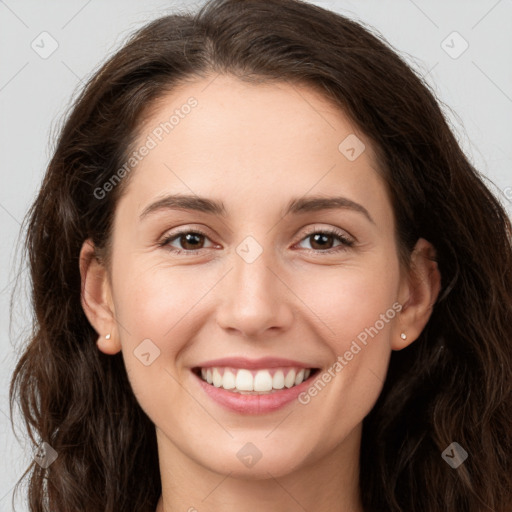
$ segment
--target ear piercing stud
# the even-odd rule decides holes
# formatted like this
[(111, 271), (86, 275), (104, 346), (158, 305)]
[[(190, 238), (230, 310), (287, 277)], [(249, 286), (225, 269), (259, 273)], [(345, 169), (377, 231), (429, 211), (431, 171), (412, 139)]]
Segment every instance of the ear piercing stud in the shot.
[(105, 337), (105, 339), (110, 340), (111, 336), (111, 335), (109, 332)]
[(403, 331), (400, 336), (402, 338), (400, 339), (406, 340), (407, 338), (407, 336)]

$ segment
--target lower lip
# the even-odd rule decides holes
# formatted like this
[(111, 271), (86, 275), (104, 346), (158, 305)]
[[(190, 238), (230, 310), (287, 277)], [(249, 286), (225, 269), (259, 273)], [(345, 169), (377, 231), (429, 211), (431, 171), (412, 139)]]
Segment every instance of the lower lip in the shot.
[(244, 414), (263, 414), (272, 412), (283, 408), (297, 398), (299, 394), (307, 389), (311, 384), (311, 377), (299, 385), (266, 394), (257, 395), (243, 394), (226, 390), (220, 387), (216, 387), (206, 382), (192, 372), (202, 388), (209, 397), (222, 406), (232, 411)]

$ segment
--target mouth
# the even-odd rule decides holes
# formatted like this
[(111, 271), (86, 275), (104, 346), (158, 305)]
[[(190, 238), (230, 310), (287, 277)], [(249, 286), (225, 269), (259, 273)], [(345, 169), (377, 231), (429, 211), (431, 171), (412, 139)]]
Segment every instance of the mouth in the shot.
[(282, 392), (282, 391), (293, 388), (314, 377), (319, 372), (319, 368), (287, 367), (278, 367), (255, 369), (239, 368), (224, 366), (214, 366), (212, 367), (198, 367), (192, 368), (192, 372), (204, 382), (213, 387), (219, 388), (236, 394), (249, 395), (265, 395)]

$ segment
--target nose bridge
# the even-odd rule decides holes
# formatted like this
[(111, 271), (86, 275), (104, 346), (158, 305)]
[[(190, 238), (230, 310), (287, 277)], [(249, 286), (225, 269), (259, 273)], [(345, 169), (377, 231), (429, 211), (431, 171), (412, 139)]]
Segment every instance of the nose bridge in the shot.
[(261, 294), (266, 300), (271, 299), (271, 276), (275, 276), (268, 268), (274, 266), (273, 248), (266, 246), (264, 250), (264, 246), (251, 235), (245, 238), (236, 248), (233, 258), (234, 271), (232, 281), (238, 293), (250, 295), (254, 298), (258, 298)]
[(236, 329), (248, 336), (257, 334), (272, 327), (284, 327), (291, 319), (291, 312), (285, 296), (286, 288), (275, 275), (276, 259), (273, 253), (273, 247), (265, 247), (253, 236), (248, 236), (238, 244), (233, 252), (231, 262), (233, 269), (228, 275), (222, 290), (223, 297), (218, 312), (217, 318), (219, 325), (226, 329)]

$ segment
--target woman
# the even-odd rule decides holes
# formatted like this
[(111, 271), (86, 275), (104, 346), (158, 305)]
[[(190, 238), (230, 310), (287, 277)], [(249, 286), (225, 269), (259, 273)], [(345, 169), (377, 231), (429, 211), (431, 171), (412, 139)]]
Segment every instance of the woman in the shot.
[(27, 236), (35, 315), (34, 333), (16, 367), (11, 386), (11, 403), (18, 400), (32, 441), (39, 449), (30, 468), (29, 509), (59, 511), (289, 511), (508, 511), (512, 505), (511, 420), (512, 259), (511, 226), (504, 210), (460, 149), (429, 89), (391, 49), (358, 24), (339, 15), (297, 0), (212, 0), (196, 15), (165, 16), (144, 27), (90, 79), (64, 126), (41, 189), (28, 217)]

